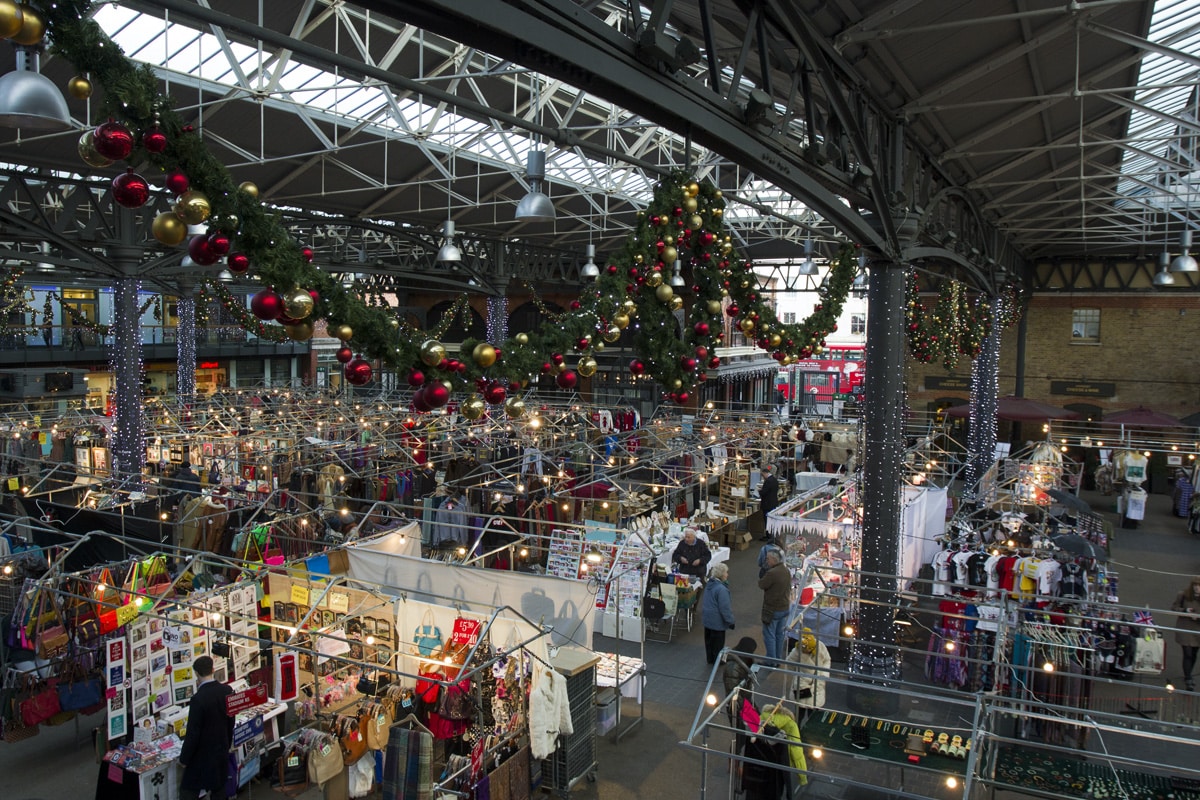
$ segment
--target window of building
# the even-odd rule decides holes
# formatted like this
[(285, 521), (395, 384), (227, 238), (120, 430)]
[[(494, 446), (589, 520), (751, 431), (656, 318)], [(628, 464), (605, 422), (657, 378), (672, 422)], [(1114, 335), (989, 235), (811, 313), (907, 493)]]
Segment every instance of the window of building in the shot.
[(782, 315), (783, 318), (782, 321), (785, 324), (796, 324), (796, 312), (784, 312)]
[(866, 331), (866, 314), (851, 314), (851, 335), (863, 335)]
[(1071, 335), (1073, 341), (1100, 341), (1100, 309), (1074, 309), (1072, 313), (1072, 331)]

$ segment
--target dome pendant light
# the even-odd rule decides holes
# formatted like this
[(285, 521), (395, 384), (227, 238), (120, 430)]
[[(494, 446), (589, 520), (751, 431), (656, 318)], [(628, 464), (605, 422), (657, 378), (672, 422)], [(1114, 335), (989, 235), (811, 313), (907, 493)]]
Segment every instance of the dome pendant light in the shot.
[(71, 124), (70, 113), (65, 99), (54, 83), (39, 72), (39, 52), (37, 48), (16, 46), (16, 69), (0, 77), (0, 126), (44, 130), (57, 130), (69, 128)]
[(581, 269), (581, 277), (588, 279), (594, 279), (599, 277), (599, 270), (594, 260), (595, 254), (595, 246), (592, 244), (588, 244), (585, 251), (586, 257), (585, 263)]
[(813, 248), (813, 242), (811, 236), (806, 239), (804, 249), (805, 259), (799, 267), (799, 274), (805, 276), (814, 276), (818, 274), (818, 267), (812, 258)]
[(546, 152), (542, 150), (532, 150), (528, 152), (526, 176), (529, 182), (529, 191), (519, 202), (516, 208), (515, 217), (519, 221), (543, 222), (554, 221), (556, 214), (554, 206), (549, 197), (540, 190), (545, 177)]
[(1170, 272), (1175, 273), (1193, 273), (1200, 271), (1196, 259), (1190, 255), (1189, 251), (1192, 243), (1192, 233), (1190, 229), (1185, 229), (1180, 236), (1180, 242), (1182, 253), (1174, 259), (1170, 266)]
[(1175, 278), (1168, 270), (1171, 260), (1168, 252), (1165, 250), (1159, 254), (1158, 261), (1158, 269), (1153, 278), (1153, 285), (1157, 287), (1169, 286), (1175, 284)]
[(462, 253), (458, 246), (454, 243), (455, 229), (455, 224), (452, 219), (447, 219), (444, 224), (443, 231), (444, 242), (438, 252), (436, 258), (437, 263), (447, 263), (456, 264), (462, 261)]

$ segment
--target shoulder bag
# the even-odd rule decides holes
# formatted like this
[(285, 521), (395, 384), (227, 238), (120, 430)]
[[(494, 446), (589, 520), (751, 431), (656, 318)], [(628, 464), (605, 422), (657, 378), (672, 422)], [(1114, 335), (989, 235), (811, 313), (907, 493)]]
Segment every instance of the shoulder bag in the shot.
[(343, 756), (341, 750), (333, 736), (323, 733), (318, 733), (311, 738), (307, 758), (307, 773), (309, 781), (323, 788), (324, 784), (342, 772), (344, 768)]

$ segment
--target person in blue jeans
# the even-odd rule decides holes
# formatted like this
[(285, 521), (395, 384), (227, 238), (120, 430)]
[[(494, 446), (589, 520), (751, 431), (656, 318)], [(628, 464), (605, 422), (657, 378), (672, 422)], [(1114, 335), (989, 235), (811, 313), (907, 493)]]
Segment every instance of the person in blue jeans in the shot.
[(761, 617), (765, 654), (770, 657), (781, 660), (785, 658), (788, 644), (785, 629), (785, 625), (790, 605), (791, 583), (791, 572), (783, 562), (783, 553), (776, 548), (767, 552), (765, 556), (766, 571), (757, 583), (763, 594), (763, 601)]

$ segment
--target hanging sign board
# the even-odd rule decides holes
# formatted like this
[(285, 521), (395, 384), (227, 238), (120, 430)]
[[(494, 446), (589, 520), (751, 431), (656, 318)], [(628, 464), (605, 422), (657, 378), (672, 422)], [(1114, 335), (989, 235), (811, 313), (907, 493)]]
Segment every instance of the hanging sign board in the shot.
[(262, 704), (267, 701), (268, 694), (265, 684), (260, 684), (243, 691), (232, 693), (225, 698), (226, 710), (227, 715), (232, 717), (244, 711)]

